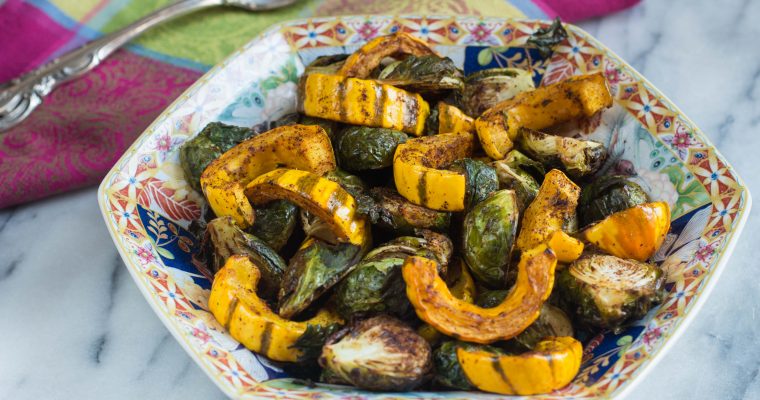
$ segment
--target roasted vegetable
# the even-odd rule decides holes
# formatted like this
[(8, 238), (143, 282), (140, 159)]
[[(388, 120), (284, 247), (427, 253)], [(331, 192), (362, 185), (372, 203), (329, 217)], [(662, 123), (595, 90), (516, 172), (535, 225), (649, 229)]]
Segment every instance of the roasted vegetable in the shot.
[(667, 202), (653, 202), (640, 204), (626, 210), (614, 213), (603, 220), (585, 229), (581, 234), (584, 239), (610, 254), (623, 258), (645, 261), (652, 257), (662, 244), (670, 228), (670, 209)]
[(276, 361), (296, 362), (304, 353), (294, 346), (310, 326), (316, 326), (320, 329), (342, 322), (339, 317), (324, 309), (319, 311), (315, 317), (303, 322), (294, 322), (282, 318), (270, 310), (266, 303), (257, 295), (256, 288), (261, 275), (259, 270), (248, 257), (235, 255), (229, 258), (223, 268), (217, 273), (213, 283), (209, 299), (209, 310), (230, 335), (247, 348)]
[(430, 112), (429, 105), (420, 95), (374, 81), (314, 73), (303, 77), (299, 85), (299, 110), (307, 115), (350, 124), (394, 129), (418, 136), (424, 133), (426, 119)]
[(452, 105), (447, 104), (443, 102), (439, 102), (437, 106), (438, 116), (438, 133), (453, 133), (464, 132), (475, 133), (474, 123), (474, 119), (467, 115), (458, 108)]
[(358, 177), (340, 169), (336, 169), (324, 175), (325, 178), (337, 183), (353, 197), (356, 203), (356, 213), (361, 216), (367, 216), (371, 223), (375, 223), (379, 217), (379, 209), (374, 200), (369, 194), (367, 185)]
[(475, 122), (477, 133), (484, 150), (492, 158), (496, 160), (502, 159), (512, 147), (520, 129), (525, 128), (540, 130), (571, 120), (591, 116), (612, 105), (612, 98), (604, 75), (600, 72), (592, 74), (572, 77), (565, 81), (521, 93), (511, 99), (499, 103), (484, 112)]
[(583, 187), (579, 200), (578, 211), (581, 226), (586, 226), (603, 219), (616, 212), (623, 211), (627, 209), (649, 201), (648, 195), (639, 185), (623, 176), (603, 176)]
[(336, 54), (334, 55), (326, 55), (318, 57), (308, 65), (305, 68), (303, 75), (307, 75), (313, 73), (318, 73), (332, 75), (337, 74), (349, 56), (344, 54)]
[(440, 169), (458, 159), (469, 157), (472, 152), (474, 141), (473, 135), (468, 133), (444, 133), (436, 135), (412, 139), (403, 144), (399, 145), (394, 156), (393, 168), (395, 184), (399, 193), (412, 203), (441, 211), (460, 211), (465, 209), (466, 193), (466, 177), (461, 173)]
[(356, 214), (357, 205), (353, 197), (338, 184), (330, 180), (306, 171), (281, 168), (262, 175), (250, 182), (245, 189), (245, 195), (255, 204), (265, 204), (273, 200), (284, 199), (288, 200), (313, 214), (328, 224), (339, 241), (346, 242), (356, 245), (363, 245), (365, 241), (367, 232), (365, 218)]
[[(452, 296), (465, 302), (470, 303), (474, 303), (477, 292), (477, 288), (473, 279), (465, 263), (462, 259), (456, 259), (448, 268), (446, 274), (446, 282)], [(417, 332), (433, 345), (439, 342), (443, 336), (441, 333), (432, 326), (426, 323), (424, 323), (418, 327)]]
[(472, 116), (479, 116), (488, 109), (503, 101), (509, 100), (518, 94), (525, 91), (529, 91), (534, 89), (534, 82), (530, 71), (517, 68), (495, 68), (478, 71), (466, 77), (465, 82), (465, 86), (462, 95), (466, 113)]
[(557, 17), (550, 26), (536, 30), (528, 39), (527, 43), (536, 47), (543, 58), (547, 58), (552, 54), (555, 46), (564, 41), (567, 37), (567, 33), (563, 26), (559, 17)]
[(560, 308), (544, 303), (540, 312), (539, 316), (533, 324), (513, 339), (517, 343), (528, 350), (534, 349), (539, 342), (548, 337), (573, 337), (574, 331), (571, 320), (568, 317)]
[(425, 42), (405, 32), (398, 31), (394, 34), (378, 37), (365, 44), (361, 48), (350, 55), (343, 65), (338, 74), (350, 77), (367, 78), (372, 71), (380, 65), (381, 61), (387, 57), (397, 57), (406, 55), (423, 56), (436, 54)]
[(581, 322), (589, 326), (619, 330), (629, 321), (643, 317), (653, 305), (662, 300), (665, 275), (660, 268), (655, 265), (624, 259), (609, 255), (591, 254), (582, 257), (558, 273), (556, 282), (558, 298), (565, 309)]
[(297, 362), (303, 365), (316, 361), (321, 354), (322, 348), (330, 336), (342, 327), (338, 323), (329, 325), (308, 325), (303, 334), (293, 344), (291, 347), (301, 352), (297, 360)]
[(502, 190), (492, 194), (486, 199), (475, 206), (466, 216), (464, 220), (462, 234), (463, 254), (469, 268), (473, 273), (478, 281), (488, 286), (496, 288), (504, 288), (517, 230), (518, 220), (517, 202), (514, 192), (510, 190)]
[(181, 146), (179, 156), (181, 165), (185, 174), (186, 180), (195, 190), (201, 191), (200, 178), (202, 173), (207, 166), (226, 151), (246, 139), (255, 134), (251, 129), (247, 128), (228, 125), (218, 122), (212, 122), (205, 126), (201, 132), (193, 138), (187, 141)]
[(404, 391), (414, 389), (427, 379), (432, 368), (432, 352), (429, 344), (412, 329), (400, 321), (389, 316), (379, 316), (357, 322), (333, 335), (324, 346), (319, 361), (320, 365), (343, 380), (363, 389), (383, 391)]
[(250, 232), (265, 242), (277, 252), (286, 244), (292, 233), (295, 227), (298, 213), (298, 208), (293, 204), (285, 200), (277, 200), (255, 209), (255, 222), (250, 228)]
[(449, 227), (451, 214), (447, 212), (437, 211), (411, 203), (392, 189), (383, 187), (377, 187), (370, 190), (371, 195), (379, 209), (379, 216), (377, 224), (381, 227), (399, 234), (410, 234), (414, 233), (415, 229), (428, 229), (439, 232), (443, 232), (447, 231)]
[(558, 170), (554, 169), (547, 173), (537, 196), (525, 211), (522, 221), (522, 225), (516, 242), (517, 248), (524, 251), (547, 241), (554, 232), (562, 230), (566, 223), (574, 216), (580, 191), (579, 187)]
[(463, 73), (450, 58), (433, 55), (416, 56), (410, 55), (402, 60), (394, 62), (383, 68), (378, 77), (380, 82), (418, 93), (435, 93), (446, 90), (461, 90), (464, 85), (464, 77)]
[(506, 355), (475, 349), (468, 349), (464, 347), (457, 348), (457, 357), (465, 376), (474, 387), (484, 391), (508, 395), (531, 395), (548, 393), (561, 388), (570, 383), (577, 374), (580, 368), (582, 357), (582, 344), (571, 337), (549, 337), (538, 343), (532, 351), (517, 355)]
[(485, 309), (455, 298), (438, 275), (435, 261), (422, 257), (412, 256), (407, 258), (402, 268), (402, 274), (407, 286), (407, 295), (419, 318), (428, 323), (444, 334), (467, 341), (486, 344), (515, 337), (531, 324), (538, 316), (541, 306), (551, 293), (557, 257), (543, 244), (532, 249), (523, 251), (518, 266), (517, 281), (507, 298), (498, 306)]
[(547, 166), (561, 168), (566, 171), (568, 175), (576, 178), (585, 176), (595, 173), (602, 165), (607, 156), (607, 149), (599, 142), (545, 134), (531, 129), (524, 128), (520, 130), (518, 143), (521, 150), (533, 158)]
[(358, 171), (384, 168), (392, 165), (394, 152), (399, 144), (406, 142), (408, 137), (405, 133), (391, 129), (353, 126), (347, 128), (339, 135), (335, 145), (336, 156), (341, 167), (350, 171)]
[(307, 238), (297, 252), (291, 259), (283, 277), (278, 297), (278, 314), (285, 318), (291, 318), (304, 310), (325, 292), (350, 273), (369, 248), (368, 238), (364, 245), (357, 245), (346, 243), (331, 245), (325, 242), (311, 238)]
[[(502, 160), (494, 161), (490, 164), (496, 172), (500, 188), (514, 190), (517, 198), (520, 212), (524, 211), (527, 206), (531, 203), (538, 193), (540, 185), (534, 176), (528, 170), (539, 172), (542, 180), (544, 173), (543, 166), (539, 163), (532, 160), (523, 154), (516, 150), (512, 150), (508, 154), (506, 158)], [(537, 165), (540, 168), (533, 168)]]
[(552, 249), (557, 257), (558, 262), (563, 263), (571, 263), (580, 257), (585, 247), (581, 241), (571, 236), (567, 233), (561, 230), (559, 230), (552, 233), (547, 241), (548, 247)]
[(504, 351), (495, 347), (452, 340), (450, 340), (441, 344), (433, 353), (433, 360), (435, 373), (434, 380), (437, 383), (447, 387), (463, 390), (471, 390), (475, 388), (466, 377), (457, 357), (457, 349), (461, 347), (470, 350), (479, 350), (488, 352), (494, 354), (504, 354)]
[(261, 277), (257, 291), (260, 296), (267, 299), (274, 298), (280, 285), (286, 266), (285, 261), (270, 247), (265, 242), (253, 235), (247, 233), (238, 228), (231, 217), (218, 217), (207, 224), (203, 242), (211, 246), (207, 255), (207, 264), (212, 274), (222, 268), (230, 257), (234, 255), (245, 255), (257, 266)]
[(235, 146), (214, 161), (206, 168), (201, 177), (201, 186), (211, 208), (217, 216), (231, 216), (241, 227), (246, 228), (254, 222), (255, 216), (254, 211), (244, 193), (243, 189), (250, 181), (263, 174), (283, 166), (309, 171), (321, 175), (335, 168), (335, 161), (330, 141), (324, 130), (317, 126), (291, 125), (276, 128), (247, 140)]
[(465, 192), (465, 209), (468, 210), (487, 198), (492, 193), (498, 190), (499, 184), (496, 173), (493, 167), (481, 161), (468, 158), (464, 158), (455, 161), (445, 168), (448, 170), (464, 175), (466, 187)]

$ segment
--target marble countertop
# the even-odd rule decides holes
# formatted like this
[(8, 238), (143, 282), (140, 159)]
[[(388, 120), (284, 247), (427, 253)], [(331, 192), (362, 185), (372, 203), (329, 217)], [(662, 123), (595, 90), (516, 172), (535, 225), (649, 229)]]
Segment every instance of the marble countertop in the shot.
[[(132, 282), (104, 226), (96, 200), (96, 187), (24, 206), (0, 211), (0, 393), (0, 399), (73, 398), (127, 399), (140, 398), (191, 399), (223, 398), (222, 394), (171, 337)], [(579, 24), (637, 68), (702, 128), (758, 196), (760, 192), (760, 168), (756, 165), (760, 138), (760, 2), (748, 0), (703, 1), (683, 0), (645, 0), (641, 6), (612, 16)], [(756, 339), (760, 333), (758, 312), (760, 287), (760, 264), (750, 251), (760, 235), (760, 207), (755, 207), (738, 245), (708, 301), (680, 339), (631, 393), (629, 399), (670, 398), (760, 398), (760, 348)]]

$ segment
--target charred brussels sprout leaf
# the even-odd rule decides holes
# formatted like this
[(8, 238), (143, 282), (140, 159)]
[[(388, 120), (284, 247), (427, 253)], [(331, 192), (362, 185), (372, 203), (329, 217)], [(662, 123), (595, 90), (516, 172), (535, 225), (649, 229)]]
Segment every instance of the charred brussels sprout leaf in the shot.
[(232, 147), (255, 134), (251, 129), (228, 125), (218, 122), (213, 122), (206, 125), (198, 135), (184, 143), (180, 149), (180, 162), (185, 174), (186, 179), (195, 190), (201, 192), (200, 181), (200, 176), (205, 168), (214, 160)]
[(626, 322), (643, 317), (653, 305), (661, 301), (663, 295), (664, 275), (661, 269), (655, 265), (636, 261), (623, 259), (611, 255), (591, 254), (582, 257), (560, 272), (556, 279), (556, 288), (558, 292), (558, 298), (565, 310), (572, 314), (583, 324), (620, 331)]
[(503, 350), (492, 346), (475, 344), (458, 341), (446, 341), (433, 352), (433, 360), (435, 372), (434, 381), (439, 384), (448, 387), (463, 390), (473, 390), (474, 386), (469, 381), (466, 377), (459, 363), (457, 355), (457, 349), (461, 347), (470, 350), (481, 350), (496, 354), (506, 354)]
[(623, 176), (604, 176), (583, 187), (579, 200), (578, 211), (581, 225), (585, 226), (601, 220), (614, 213), (648, 202), (649, 199), (645, 191), (637, 184), (627, 179)]
[(501, 189), (509, 189), (514, 190), (518, 200), (520, 212), (522, 211), (531, 203), (538, 193), (545, 171), (542, 164), (529, 158), (517, 150), (513, 150), (508, 153), (506, 159), (495, 161), (491, 163), (495, 170), (499, 181), (499, 185)]
[(482, 201), (499, 188), (499, 182), (494, 168), (485, 163), (474, 159), (464, 158), (453, 162), (447, 169), (453, 171), (461, 173), (465, 176), (466, 191), (465, 194), (465, 208), (469, 210)]
[(327, 173), (324, 177), (337, 183), (353, 197), (357, 204), (357, 212), (358, 214), (367, 216), (371, 223), (375, 223), (379, 217), (379, 209), (373, 198), (368, 194), (367, 187), (363, 181), (357, 176), (346, 172), (342, 170), (337, 169)]
[(438, 107), (431, 107), (430, 113), (426, 119), (425, 126), (425, 136), (430, 136), (440, 133), (438, 132), (439, 122), (439, 114)]
[(305, 241), (301, 247), (291, 259), (283, 277), (278, 297), (279, 315), (285, 318), (291, 318), (307, 308), (314, 301), (349, 273), (360, 259), (365, 251), (363, 247), (346, 243), (332, 245), (322, 241), (310, 238)]
[(555, 46), (567, 38), (567, 33), (562, 24), (559, 17), (557, 17), (550, 26), (536, 30), (528, 39), (527, 42), (537, 48), (542, 57), (547, 58), (553, 53)]
[(406, 142), (408, 137), (405, 133), (391, 129), (354, 126), (347, 128), (340, 134), (336, 144), (336, 155), (342, 168), (351, 171), (359, 171), (385, 168), (392, 165), (394, 152), (399, 144)]
[(321, 353), (322, 348), (330, 335), (331, 335), (341, 328), (339, 324), (332, 324), (330, 325), (308, 325), (305, 331), (296, 341), (292, 346), (292, 347), (301, 351), (301, 354), (298, 360), (299, 363), (306, 363), (317, 360)]
[(332, 374), (362, 389), (382, 391), (407, 391), (416, 388), (427, 379), (432, 368), (432, 352), (429, 344), (411, 328), (395, 318), (387, 316), (378, 316), (355, 323), (331, 336), (323, 349), (318, 363)]
[(428, 55), (418, 56), (410, 55), (404, 59), (390, 64), (381, 71), (377, 79), (383, 83), (388, 84), (414, 92), (436, 92), (444, 90), (461, 90), (464, 85), (462, 72), (449, 57), (442, 58), (435, 55)]
[(498, 290), (493, 290), (483, 291), (477, 295), (475, 304), (483, 308), (492, 308), (501, 304), (508, 294), (509, 290), (502, 289)]
[(560, 309), (547, 303), (544, 303), (540, 312), (538, 319), (519, 335), (513, 339), (523, 347), (528, 350), (533, 349), (538, 342), (547, 337), (559, 337), (568, 336), (572, 337), (574, 332), (572, 324), (567, 315)]
[(516, 198), (514, 192), (510, 190), (502, 190), (495, 193), (482, 202), (476, 205), (465, 217), (463, 227), (463, 252), (465, 260), (476, 279), (483, 284), (496, 288), (503, 288), (505, 284), (513, 247), (517, 232), (518, 216)]
[(549, 167), (555, 167), (565, 170), (569, 176), (576, 178), (592, 174), (600, 168), (607, 156), (607, 149), (600, 143), (595, 141), (550, 135), (528, 129), (520, 129), (519, 146), (525, 153)]
[(465, 85), (462, 95), (462, 100), (466, 113), (473, 117), (478, 117), (488, 109), (501, 102), (512, 98), (519, 93), (535, 89), (531, 72), (518, 68), (495, 68), (478, 71), (468, 76), (465, 80)]
[(370, 193), (377, 205), (379, 213), (379, 217), (376, 223), (381, 227), (399, 234), (412, 234), (415, 229), (421, 228), (428, 229), (439, 232), (444, 232), (448, 230), (450, 223), (450, 213), (428, 209), (428, 208), (411, 203), (392, 189), (381, 187), (372, 188)]
[(234, 222), (231, 217), (220, 217), (210, 221), (207, 225), (202, 247), (209, 247), (210, 253), (207, 257), (209, 269), (212, 273), (216, 273), (232, 255), (246, 255), (257, 266), (261, 273), (261, 278), (256, 292), (261, 298), (271, 299), (275, 297), (283, 276), (286, 266), (285, 261), (270, 247), (262, 240), (241, 230)]
[(295, 205), (285, 200), (276, 200), (264, 206), (256, 207), (255, 212), (256, 216), (254, 224), (250, 229), (251, 233), (264, 241), (275, 250), (279, 251), (287, 242), (295, 228), (298, 209)]
[(348, 57), (348, 54), (339, 54), (335, 55), (329, 55), (319, 56), (306, 67), (303, 75), (305, 76), (312, 73), (319, 73), (333, 75), (337, 73)]

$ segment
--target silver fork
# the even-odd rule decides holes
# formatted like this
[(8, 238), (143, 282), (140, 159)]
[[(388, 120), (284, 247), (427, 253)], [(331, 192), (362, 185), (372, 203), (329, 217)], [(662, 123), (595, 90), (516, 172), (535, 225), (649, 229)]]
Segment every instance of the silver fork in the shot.
[(297, 0), (183, 0), (160, 9), (121, 29), (84, 45), (51, 61), (20, 77), (0, 85), (0, 132), (15, 126), (31, 114), (33, 110), (41, 104), (44, 97), (61, 84), (82, 75), (95, 67), (116, 50), (143, 32), (162, 22), (202, 9), (217, 6), (233, 6), (252, 11), (271, 10), (293, 4)]

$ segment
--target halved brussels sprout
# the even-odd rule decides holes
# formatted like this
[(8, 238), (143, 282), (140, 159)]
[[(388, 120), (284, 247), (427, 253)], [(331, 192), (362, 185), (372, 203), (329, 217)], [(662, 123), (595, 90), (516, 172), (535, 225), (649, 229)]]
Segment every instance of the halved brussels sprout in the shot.
[(557, 167), (564, 170), (572, 177), (576, 178), (592, 174), (600, 168), (607, 156), (607, 151), (603, 144), (595, 141), (579, 139), (545, 134), (531, 129), (522, 128), (519, 135), (519, 147), (527, 154), (549, 167)]
[(219, 217), (209, 222), (206, 227), (206, 231), (201, 245), (206, 254), (208, 268), (213, 275), (223, 267), (228, 258), (234, 255), (245, 255), (254, 263), (261, 273), (261, 277), (257, 291), (260, 297), (272, 300), (276, 295), (286, 268), (286, 263), (277, 253), (262, 240), (251, 234), (246, 233), (237, 226), (231, 217)]
[(463, 254), (468, 266), (477, 280), (486, 285), (496, 288), (505, 288), (507, 274), (517, 231), (518, 220), (517, 201), (513, 190), (502, 190), (496, 192), (474, 207), (465, 217), (463, 227)]
[(308, 65), (305, 68), (303, 75), (307, 75), (311, 73), (336, 74), (344, 64), (349, 55), (347, 54), (337, 54), (333, 55), (324, 55), (318, 57)]
[(653, 305), (661, 301), (664, 294), (663, 289), (665, 277), (662, 271), (658, 266), (633, 260), (628, 260), (609, 255), (589, 254), (582, 257), (558, 273), (556, 280), (557, 298), (567, 312), (572, 314), (581, 322), (587, 325), (620, 331), (626, 322), (643, 317)]
[(481, 350), (496, 354), (506, 354), (503, 350), (492, 346), (476, 344), (451, 340), (443, 343), (433, 352), (433, 362), (435, 371), (434, 382), (447, 387), (463, 390), (473, 390), (474, 386), (469, 381), (466, 377), (462, 369), (457, 356), (457, 349), (461, 347), (472, 350)]
[(548, 58), (553, 53), (554, 47), (566, 39), (568, 35), (561, 22), (560, 18), (558, 16), (549, 27), (537, 29), (528, 39), (527, 43), (536, 47), (543, 58)]
[(426, 55), (418, 56), (410, 55), (402, 60), (391, 63), (382, 70), (378, 77), (378, 81), (414, 92), (436, 92), (444, 90), (460, 90), (464, 87), (463, 73), (450, 58), (433, 55)]
[(335, 151), (340, 167), (350, 171), (360, 171), (391, 167), (396, 147), (401, 143), (407, 142), (408, 136), (403, 132), (391, 129), (356, 126), (352, 126), (343, 130), (338, 136), (335, 146)]
[(579, 198), (578, 213), (581, 225), (585, 226), (601, 220), (614, 213), (628, 209), (637, 205), (649, 202), (648, 194), (636, 183), (623, 176), (604, 176), (583, 187)]
[(378, 316), (355, 323), (331, 336), (323, 348), (319, 364), (327, 370), (329, 375), (337, 376), (341, 379), (363, 389), (382, 391), (405, 391), (415, 389), (427, 379), (432, 368), (432, 351), (429, 344), (411, 328), (395, 318), (387, 316)]
[(375, 201), (379, 209), (379, 217), (376, 223), (381, 227), (399, 234), (412, 234), (415, 229), (422, 228), (440, 232), (444, 232), (448, 230), (450, 224), (451, 214), (448, 212), (432, 210), (428, 208), (411, 203), (391, 188), (381, 187), (377, 187), (370, 190), (371, 195)]
[(257, 133), (248, 128), (228, 125), (218, 122), (212, 122), (205, 126), (200, 133), (193, 138), (185, 142), (180, 149), (180, 163), (185, 174), (187, 182), (197, 191), (201, 192), (200, 177), (205, 168), (214, 160), (228, 150), (244, 140), (256, 134)]
[(499, 188), (499, 182), (494, 168), (483, 162), (478, 160), (466, 158), (453, 161), (446, 169), (460, 173), (465, 176), (465, 209), (469, 210), (476, 205), (485, 199)]
[(498, 289), (496, 290), (489, 290), (483, 291), (479, 293), (476, 299), (475, 304), (483, 308), (492, 308), (502, 303), (503, 301), (509, 293), (509, 290), (505, 289)]
[(465, 85), (462, 94), (463, 101), (466, 113), (473, 117), (479, 116), (485, 111), (498, 103), (510, 99), (520, 92), (534, 90), (534, 82), (530, 71), (518, 68), (493, 68), (479, 71), (467, 76), (465, 80)]
[(571, 320), (568, 317), (562, 310), (545, 302), (540, 313), (538, 319), (519, 335), (512, 339), (528, 350), (533, 349), (537, 343), (548, 337), (564, 337), (568, 336), (572, 337), (574, 332)]
[(545, 170), (542, 164), (536, 161), (531, 159), (517, 150), (511, 150), (504, 159), (492, 162), (491, 166), (495, 169), (499, 182), (500, 189), (510, 189), (515, 191), (519, 204), (519, 209), (521, 212), (531, 203), (538, 193), (540, 186), (539, 182), (542, 181)]
[(250, 228), (250, 232), (265, 242), (276, 251), (279, 251), (287, 242), (294, 230), (298, 213), (298, 207), (286, 200), (277, 200), (254, 209), (256, 216), (254, 223)]

